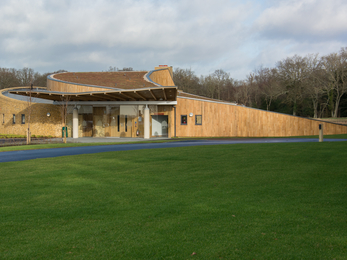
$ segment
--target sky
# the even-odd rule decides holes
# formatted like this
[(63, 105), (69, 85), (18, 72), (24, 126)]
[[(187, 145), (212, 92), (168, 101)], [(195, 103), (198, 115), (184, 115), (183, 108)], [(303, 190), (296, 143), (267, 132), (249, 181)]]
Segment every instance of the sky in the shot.
[(62, 69), (73, 72), (107, 71), (110, 66), (120, 68), (131, 67), (135, 70), (150, 70), (159, 65), (168, 65), (174, 68), (191, 69), (197, 76), (210, 74), (220, 68), (237, 80), (243, 80), (250, 73), (262, 67), (275, 67), (277, 62), (291, 56), (317, 53), (321, 56), (337, 52), (343, 47), (347, 47), (347, 0), (341, 0), (176, 0), (29, 0), (0, 0), (0, 67), (20, 69), (24, 67), (29, 67), (40, 73), (53, 72)]

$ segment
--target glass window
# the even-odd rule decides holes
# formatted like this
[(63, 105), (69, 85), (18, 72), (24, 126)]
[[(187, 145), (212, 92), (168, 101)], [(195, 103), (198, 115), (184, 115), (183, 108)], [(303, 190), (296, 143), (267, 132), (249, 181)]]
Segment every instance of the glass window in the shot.
[(13, 124), (15, 124), (15, 118), (16, 120), (15, 115), (15, 114), (13, 114)]
[(195, 118), (195, 124), (198, 125), (202, 125), (202, 115), (196, 115)]
[(120, 115), (117, 115), (117, 131), (120, 132)]
[(21, 123), (24, 124), (25, 124), (25, 114), (22, 114), (21, 117)]
[(187, 115), (181, 115), (181, 125), (187, 125)]

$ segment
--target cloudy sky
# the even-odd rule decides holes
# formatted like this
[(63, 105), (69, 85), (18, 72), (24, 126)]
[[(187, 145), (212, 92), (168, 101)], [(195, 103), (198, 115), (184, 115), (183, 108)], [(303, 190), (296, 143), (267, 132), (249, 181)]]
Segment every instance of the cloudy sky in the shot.
[(51, 72), (61, 69), (72, 71), (104, 71), (111, 67), (132, 67), (136, 70), (150, 70), (161, 63), (182, 68), (191, 68), (198, 76), (210, 74), (217, 69), (222, 69), (235, 79), (244, 80), (248, 74), (261, 66), (275, 67), (277, 61), (296, 54), (304, 56), (310, 53), (317, 53), (323, 55), (339, 51), (341, 47), (347, 47), (347, 0), (341, 0), (173, 0), (30, 0), (0, 0), (0, 67), (17, 68), (29, 67), (40, 73)]

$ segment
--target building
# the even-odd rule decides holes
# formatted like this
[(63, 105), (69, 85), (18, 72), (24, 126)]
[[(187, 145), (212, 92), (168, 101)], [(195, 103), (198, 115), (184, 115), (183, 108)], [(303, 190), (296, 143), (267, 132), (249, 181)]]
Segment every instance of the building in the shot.
[(34, 87), (24, 87), (5, 89), (0, 92), (0, 113), (2, 121), (0, 125), (0, 134), (26, 134), (30, 113), (30, 127), (32, 135), (61, 136), (62, 132), (64, 108), (67, 108), (67, 122), (68, 136), (76, 138), (85, 137), (140, 137), (144, 138), (167, 137), (246, 137), (319, 135), (319, 124), (323, 124), (324, 134), (347, 134), (347, 126), (305, 118), (240, 106), (234, 103), (211, 99), (182, 92), (175, 85), (172, 78), (172, 67), (160, 66), (151, 71), (138, 71), (58, 73), (47, 77), (47, 89)]

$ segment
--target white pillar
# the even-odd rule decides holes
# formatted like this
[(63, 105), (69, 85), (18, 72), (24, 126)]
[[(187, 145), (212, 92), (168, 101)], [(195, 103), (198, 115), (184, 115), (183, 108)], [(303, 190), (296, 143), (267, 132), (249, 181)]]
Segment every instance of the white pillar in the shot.
[(78, 138), (78, 110), (76, 106), (73, 110), (73, 138)]
[(145, 109), (144, 110), (144, 137), (145, 139), (149, 139), (150, 137), (150, 114), (148, 106), (146, 105)]

